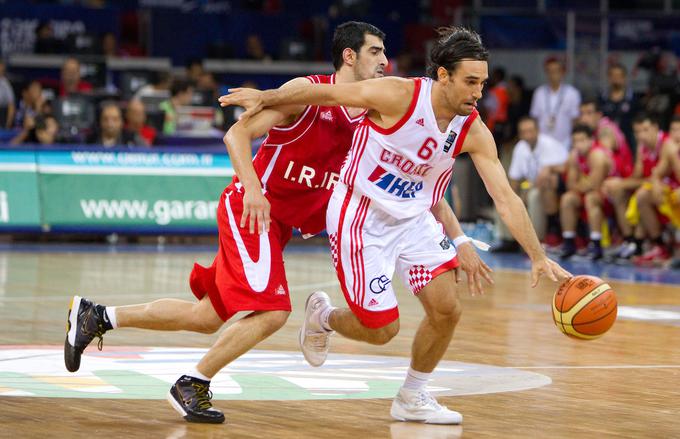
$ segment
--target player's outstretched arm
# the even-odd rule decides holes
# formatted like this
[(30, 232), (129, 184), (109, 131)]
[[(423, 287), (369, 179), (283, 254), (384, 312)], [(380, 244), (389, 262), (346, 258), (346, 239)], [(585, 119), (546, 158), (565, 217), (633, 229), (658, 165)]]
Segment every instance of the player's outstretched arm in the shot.
[[(486, 280), (490, 285), (494, 283), (490, 275), (493, 271), (480, 257), (468, 237), (468, 240), (456, 245), (457, 255), (460, 265), (460, 270), (456, 270), (456, 282), (460, 282), (460, 271), (465, 271), (468, 282), (468, 289), (471, 295), (480, 294), (484, 294), (482, 283), (482, 278)], [(455, 239), (460, 237), (464, 237), (464, 233), (457, 218), (446, 199), (442, 198), (436, 205), (431, 208), (431, 211), (436, 220), (443, 225), (446, 233), (450, 238)]]
[(260, 91), (238, 88), (229, 90), (230, 94), (219, 97), (220, 106), (233, 105), (244, 106), (247, 110), (241, 117), (246, 118), (256, 113), (262, 108), (280, 105), (309, 105), (342, 106), (370, 109), (387, 116), (400, 115), (408, 104), (412, 96), (413, 80), (392, 77), (371, 79), (357, 82), (334, 84), (303, 84), (271, 90)]
[(513, 236), (522, 246), (531, 260), (532, 264), (532, 287), (537, 286), (539, 276), (544, 274), (554, 281), (570, 277), (572, 275), (556, 263), (548, 258), (542, 248), (523, 203), (511, 188), (504, 170), (499, 160), (494, 140), (488, 129), (478, 118), (473, 124), (461, 150), (470, 154), (476, 168), (484, 183), (487, 190), (492, 198), (501, 218), (508, 227)]
[(246, 120), (241, 120), (232, 126), (225, 135), (223, 139), (229, 153), (231, 162), (240, 181), (244, 188), (244, 210), (239, 224), (243, 228), (249, 223), (249, 232), (254, 234), (256, 225), (258, 233), (268, 232), (270, 225), (270, 205), (262, 192), (262, 186), (253, 166), (251, 141), (267, 133), (273, 127), (291, 120), (299, 113), (299, 108), (295, 106), (269, 108)]

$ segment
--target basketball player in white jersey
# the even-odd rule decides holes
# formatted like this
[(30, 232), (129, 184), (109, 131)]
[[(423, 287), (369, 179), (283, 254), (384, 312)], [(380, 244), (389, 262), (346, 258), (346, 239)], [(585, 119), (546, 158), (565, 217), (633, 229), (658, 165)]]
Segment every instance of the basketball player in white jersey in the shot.
[(464, 235), (454, 239), (454, 247), (449, 246), (430, 209), (440, 201), (451, 178), (455, 157), (461, 153), (469, 153), (501, 217), (531, 259), (532, 287), (543, 274), (556, 281), (572, 275), (547, 257), (540, 244), (521, 199), (512, 190), (499, 160), (493, 137), (478, 116), (476, 105), (488, 76), (487, 52), (476, 33), (462, 27), (440, 29), (440, 36), (430, 54), (429, 78), (383, 78), (338, 85), (309, 85), (262, 92), (238, 89), (219, 99), (223, 105), (241, 105), (247, 108), (246, 118), (265, 107), (284, 104), (340, 105), (370, 109), (367, 117), (355, 132), (351, 151), (341, 170), (341, 180), (335, 187), (327, 212), (327, 227), (337, 274), (350, 309), (333, 308), (325, 292), (314, 293), (307, 299), (306, 316), (300, 336), (302, 350), (311, 365), (322, 365), (328, 352), (328, 337), (334, 330), (349, 338), (376, 344), (385, 344), (399, 331), (398, 308), (391, 281), (395, 271), (424, 307), (426, 314), (413, 341), (411, 364), (404, 384), (392, 404), (391, 414), (396, 420), (446, 424), (462, 423), (462, 415), (438, 404), (425, 388), (428, 379), (447, 349), (461, 314), (453, 270), (458, 264), (455, 247), (467, 239)]

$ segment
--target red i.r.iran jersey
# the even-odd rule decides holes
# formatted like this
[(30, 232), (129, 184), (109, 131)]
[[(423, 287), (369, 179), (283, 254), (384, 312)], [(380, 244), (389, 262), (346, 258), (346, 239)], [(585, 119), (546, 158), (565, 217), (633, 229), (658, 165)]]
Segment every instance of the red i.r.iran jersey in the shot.
[(641, 154), (643, 171), (643, 178), (647, 178), (651, 176), (652, 171), (658, 164), (661, 154), (662, 148), (669, 136), (666, 132), (659, 130), (657, 138), (657, 142), (653, 149), (640, 145), (640, 149), (639, 154)]
[[(333, 188), (339, 177), (339, 171), (351, 146), (354, 130), (366, 113), (351, 118), (345, 107), (308, 106), (296, 122), (288, 126), (272, 128), (253, 160), (253, 164), (271, 207), (271, 217), (284, 224), (297, 228), (304, 234), (316, 234), (325, 229), (325, 218), (327, 206)], [(335, 74), (332, 75), (315, 75), (306, 77), (313, 83), (335, 84)], [(238, 184), (238, 179), (234, 177), (234, 182)]]

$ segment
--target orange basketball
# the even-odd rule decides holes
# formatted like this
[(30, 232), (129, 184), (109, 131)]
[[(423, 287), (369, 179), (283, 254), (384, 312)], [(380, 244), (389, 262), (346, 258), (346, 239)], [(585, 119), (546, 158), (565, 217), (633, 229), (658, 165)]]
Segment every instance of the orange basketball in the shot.
[(580, 275), (569, 279), (562, 284), (555, 293), (553, 300), (553, 319), (557, 327), (568, 336), (586, 340), (598, 338), (608, 331), (615, 322), (617, 314), (617, 301), (615, 293), (609, 285), (600, 278), (586, 275)]

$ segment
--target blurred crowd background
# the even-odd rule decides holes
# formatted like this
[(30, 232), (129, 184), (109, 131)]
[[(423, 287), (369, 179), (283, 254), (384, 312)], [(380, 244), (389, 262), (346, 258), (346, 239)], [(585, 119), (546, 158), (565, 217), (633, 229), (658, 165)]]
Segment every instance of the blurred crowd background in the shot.
[[(423, 76), (428, 49), (438, 26), (461, 24), (477, 30), (490, 51), (489, 80), (478, 109), (497, 142), (501, 161), (507, 169), (513, 188), (523, 197), (545, 247), (564, 258), (579, 257), (621, 263), (674, 266), (680, 220), (680, 0), (625, 1), (545, 0), (492, 1), (430, 0), (410, 1), (334, 0), (218, 0), (22, 1), (0, 0), (0, 141), (5, 149), (53, 145), (90, 145), (103, 149), (197, 147), (221, 144), (222, 134), (237, 120), (240, 109), (217, 107), (217, 97), (232, 87), (274, 88), (295, 76), (331, 72), (330, 43), (334, 26), (349, 20), (367, 21), (385, 31), (390, 76)], [(457, 213), (472, 235), (495, 242), (493, 251), (518, 251), (517, 244), (501, 225), (469, 159), (464, 157), (457, 165), (450, 197)]]

